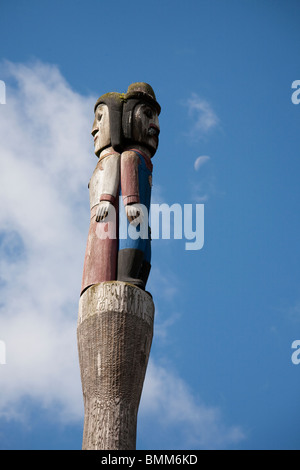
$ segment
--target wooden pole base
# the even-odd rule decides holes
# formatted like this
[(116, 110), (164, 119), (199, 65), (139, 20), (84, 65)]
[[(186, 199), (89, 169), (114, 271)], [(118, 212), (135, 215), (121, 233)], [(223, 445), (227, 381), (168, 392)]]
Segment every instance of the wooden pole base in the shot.
[(130, 284), (117, 281), (112, 281), (93, 285), (84, 292), (80, 299), (77, 333), (79, 357), (85, 412), (82, 450), (136, 450), (136, 437), (137, 415), (141, 395), (153, 337), (154, 304), (150, 295), (142, 290)]

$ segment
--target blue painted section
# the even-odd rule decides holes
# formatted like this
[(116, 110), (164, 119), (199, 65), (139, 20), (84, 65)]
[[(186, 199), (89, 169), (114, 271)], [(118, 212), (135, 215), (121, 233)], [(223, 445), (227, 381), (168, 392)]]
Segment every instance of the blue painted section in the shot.
[[(120, 229), (119, 250), (130, 248), (142, 251), (144, 254), (144, 260), (150, 263), (151, 259), (151, 244), (150, 229), (148, 226), (148, 234), (147, 238), (142, 238), (143, 234), (136, 239), (132, 239), (130, 236), (130, 232), (129, 223), (125, 211), (124, 204), (120, 203), (119, 215), (120, 217)], [(140, 159), (140, 162), (138, 167), (139, 187), (140, 204), (144, 205), (146, 207), (149, 215), (151, 199), (151, 185), (152, 171), (147, 166), (144, 157), (140, 153), (136, 152)], [(136, 227), (135, 233), (139, 232), (140, 227)]]

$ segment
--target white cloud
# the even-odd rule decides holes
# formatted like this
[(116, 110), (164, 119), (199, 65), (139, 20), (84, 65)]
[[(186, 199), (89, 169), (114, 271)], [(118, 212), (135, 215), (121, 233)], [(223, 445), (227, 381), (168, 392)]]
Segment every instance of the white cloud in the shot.
[(195, 160), (194, 165), (195, 170), (198, 171), (200, 167), (204, 165), (204, 164), (210, 160), (210, 157), (208, 156), (200, 156)]
[[(221, 411), (218, 407), (209, 406), (203, 403), (198, 399), (194, 395), (189, 389), (185, 382), (175, 373), (150, 361), (147, 372), (140, 410), (141, 420), (141, 428), (142, 426), (142, 421), (148, 419), (153, 420), (153, 427), (157, 429), (157, 443), (161, 430), (165, 435), (172, 432), (172, 448), (199, 449), (218, 449), (225, 448), (236, 445), (246, 438), (244, 432), (239, 426), (225, 426)], [(173, 432), (175, 425), (177, 430), (175, 438)]]
[(193, 122), (189, 132), (188, 137), (194, 140), (198, 140), (202, 138), (206, 135), (219, 124), (219, 119), (212, 107), (212, 105), (206, 100), (199, 97), (196, 93), (192, 93), (191, 97), (187, 101), (188, 113)]
[[(54, 403), (60, 407), (63, 415), (77, 419), (82, 413), (82, 399), (77, 357), (76, 334), (77, 310), (86, 237), (86, 229), (89, 217), (87, 184), (95, 161), (90, 143), (91, 111), (95, 99), (81, 96), (70, 88), (56, 67), (37, 63), (28, 66), (5, 63), (9, 94), (6, 105), (1, 108), (0, 123), (1, 160), (0, 191), (1, 298), (0, 317), (0, 337), (6, 344), (6, 365), (1, 368), (1, 383), (0, 414), (9, 417), (15, 415), (24, 396), (35, 397), (46, 407)], [(12, 89), (9, 85), (12, 79), (17, 85)]]
[[(142, 436), (149, 441), (152, 446), (159, 449), (160, 442), (163, 442), (164, 449), (219, 449), (237, 446), (246, 436), (241, 426), (226, 425), (220, 408), (203, 402), (195, 391), (190, 389), (187, 383), (178, 374), (170, 361), (160, 357), (158, 361), (151, 353), (143, 390), (139, 414), (139, 431)], [(178, 299), (184, 289), (184, 281), (178, 279), (175, 273), (164, 266), (160, 271), (156, 266), (152, 270), (152, 275), (150, 280), (151, 290), (155, 299), (155, 330), (154, 337), (156, 345), (168, 345), (170, 350), (175, 347), (172, 333), (174, 324), (181, 318), (181, 314)]]
[[(96, 163), (90, 135), (91, 125), (91, 112), (96, 97), (85, 97), (71, 89), (56, 67), (36, 62), (30, 66), (5, 63), (8, 103), (1, 108), (0, 125), (1, 172), (0, 177), (0, 286), (1, 292), (0, 315), (0, 338), (6, 345), (6, 364), (1, 366), (0, 416), (9, 419), (24, 419), (23, 399), (28, 397), (48, 409), (55, 407), (55, 416), (65, 422), (82, 420), (83, 407), (76, 339), (77, 310), (89, 216), (87, 184)], [(236, 442), (243, 437), (240, 428), (224, 428), (218, 409), (208, 407), (197, 402), (183, 380), (160, 366), (150, 363), (143, 395), (143, 414), (152, 413), (157, 417), (165, 415), (164, 425), (182, 428), (187, 445)], [(174, 299), (176, 288), (162, 276), (158, 278), (160, 291), (164, 290), (169, 299)], [(166, 337), (167, 323), (162, 320), (162, 336)], [(176, 320), (169, 316), (169, 323)]]

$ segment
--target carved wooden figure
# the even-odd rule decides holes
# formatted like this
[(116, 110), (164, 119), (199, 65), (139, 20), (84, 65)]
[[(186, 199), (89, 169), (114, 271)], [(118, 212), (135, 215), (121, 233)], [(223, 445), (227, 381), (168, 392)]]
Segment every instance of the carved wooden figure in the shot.
[[(151, 196), (152, 176), (152, 164), (151, 159), (155, 153), (158, 146), (159, 125), (158, 118), (160, 107), (151, 86), (142, 82), (130, 85), (126, 94), (110, 93), (101, 96), (95, 104), (95, 118), (92, 131), (95, 144), (95, 154), (100, 158), (89, 184), (91, 213), (91, 220), (86, 252), (81, 292), (93, 284), (105, 281), (118, 280), (132, 283), (144, 289), (149, 275), (151, 264), (151, 252), (150, 229), (148, 239), (119, 239), (119, 211), (125, 211), (129, 223), (135, 223), (143, 216), (140, 204), (146, 207), (149, 213)], [(119, 195), (122, 195), (124, 207), (119, 207)], [(112, 217), (108, 217), (111, 206), (113, 206)], [(106, 225), (100, 229), (98, 223)], [(104, 238), (105, 233), (112, 235)]]
[(77, 334), (85, 412), (83, 449), (135, 449), (137, 413), (149, 356), (153, 333), (154, 307), (152, 296), (145, 289), (151, 266), (151, 245), (150, 228), (146, 227), (146, 237), (120, 237), (121, 232), (129, 234), (129, 223), (136, 227), (142, 225), (143, 220), (147, 220), (150, 207), (152, 179), (152, 159), (158, 146), (160, 106), (150, 85), (140, 82), (130, 85), (126, 93), (108, 93), (100, 97), (95, 104), (95, 118), (92, 130), (95, 150), (98, 162), (89, 183), (91, 218), (83, 270)]

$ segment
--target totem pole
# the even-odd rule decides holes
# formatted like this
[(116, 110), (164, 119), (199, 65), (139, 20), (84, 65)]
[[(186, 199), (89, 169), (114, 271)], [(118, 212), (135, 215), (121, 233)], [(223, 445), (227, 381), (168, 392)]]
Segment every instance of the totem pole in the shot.
[[(82, 449), (134, 450), (136, 445), (137, 414), (153, 336), (154, 306), (151, 294), (145, 290), (151, 266), (151, 241), (148, 217), (150, 206), (152, 179), (152, 159), (158, 146), (160, 106), (150, 85), (141, 82), (130, 85), (126, 93), (108, 93), (100, 97), (95, 104), (95, 117), (92, 132), (98, 162), (89, 183), (91, 217), (85, 256), (79, 308), (77, 335), (85, 414)], [(128, 236), (132, 227), (137, 229), (134, 237)], [(146, 222), (146, 230), (141, 231)]]

